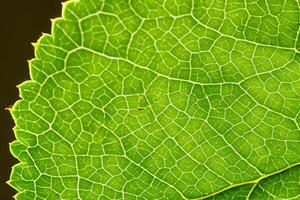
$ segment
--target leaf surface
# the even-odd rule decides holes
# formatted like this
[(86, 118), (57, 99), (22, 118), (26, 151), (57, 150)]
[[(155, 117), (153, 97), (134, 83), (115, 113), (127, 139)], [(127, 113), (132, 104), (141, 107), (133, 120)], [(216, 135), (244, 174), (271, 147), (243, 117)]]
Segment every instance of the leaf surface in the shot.
[(206, 0), (78, 0), (64, 3), (62, 18), (53, 20), (52, 35), (42, 35), (35, 48), (36, 58), (29, 62), (31, 79), (19, 86), (21, 100), (17, 101), (11, 111), (16, 124), (14, 129), (17, 140), (11, 144), (11, 153), (21, 161), (12, 170), (10, 184), (19, 191), (16, 200), (39, 199), (80, 199), (84, 200), (107, 199), (268, 199), (300, 199), (299, 179), (300, 174), (300, 67), (299, 2), (294, 0), (243, 1), (237, 0), (216, 1)]

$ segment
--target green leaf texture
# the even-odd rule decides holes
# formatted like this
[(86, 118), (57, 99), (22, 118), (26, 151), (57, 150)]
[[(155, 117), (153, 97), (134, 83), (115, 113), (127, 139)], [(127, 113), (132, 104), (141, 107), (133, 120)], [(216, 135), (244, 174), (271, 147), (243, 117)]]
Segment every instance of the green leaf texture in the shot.
[(13, 167), (9, 184), (18, 190), (17, 200), (100, 200), (121, 199), (130, 200), (141, 199), (145, 200), (218, 199), (246, 200), (300, 199), (300, 36), (299, 25), (300, 13), (298, 0), (74, 0), (63, 4), (63, 17), (53, 20), (52, 35), (43, 35), (35, 46), (35, 58), (29, 62), (31, 79), (19, 86), (21, 100), (17, 101), (11, 110), (16, 125), (14, 129), (17, 140), (11, 144), (11, 152), (21, 162)]

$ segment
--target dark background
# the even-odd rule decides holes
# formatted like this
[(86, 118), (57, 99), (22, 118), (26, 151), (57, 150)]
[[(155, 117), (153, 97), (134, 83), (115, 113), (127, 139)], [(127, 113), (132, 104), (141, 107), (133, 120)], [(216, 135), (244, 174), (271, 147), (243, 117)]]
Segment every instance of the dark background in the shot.
[(29, 74), (27, 60), (33, 58), (35, 52), (30, 42), (36, 42), (41, 35), (42, 32), (46, 33), (50, 33), (51, 27), (50, 19), (61, 15), (61, 4), (62, 0), (2, 0), (0, 4), (0, 82), (0, 134), (1, 134), (0, 141), (0, 149), (1, 153), (0, 158), (0, 177), (1, 181), (0, 188), (0, 200), (11, 200), (16, 191), (5, 183), (9, 179), (11, 168), (18, 161), (13, 158), (9, 151), (9, 143), (15, 140), (12, 129), (14, 124), (9, 112), (4, 109), (12, 106), (18, 98), (18, 91), (16, 86), (24, 81), (29, 79)]

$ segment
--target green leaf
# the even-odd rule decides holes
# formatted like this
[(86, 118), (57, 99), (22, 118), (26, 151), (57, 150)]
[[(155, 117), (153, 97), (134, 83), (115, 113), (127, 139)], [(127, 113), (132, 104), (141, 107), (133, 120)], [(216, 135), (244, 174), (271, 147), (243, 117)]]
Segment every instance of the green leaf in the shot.
[(246, 1), (240, 0), (215, 1), (203, 0), (78, 0), (64, 3), (62, 18), (53, 20), (52, 35), (43, 35), (35, 46), (35, 58), (29, 62), (31, 80), (19, 85), (21, 98), (11, 110), (16, 125), (14, 129), (17, 140), (11, 144), (11, 152), (21, 162), (13, 167), (9, 184), (18, 190), (16, 200), (37, 199), (80, 199), (84, 200), (109, 199), (235, 199), (300, 199), (300, 62), (299, 1), (293, 0)]

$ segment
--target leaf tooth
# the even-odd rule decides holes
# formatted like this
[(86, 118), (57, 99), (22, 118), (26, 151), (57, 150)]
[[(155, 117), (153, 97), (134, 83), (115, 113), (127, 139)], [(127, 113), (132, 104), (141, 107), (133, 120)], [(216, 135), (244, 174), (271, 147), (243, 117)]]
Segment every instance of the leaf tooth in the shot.
[(52, 18), (49, 20), (53, 23), (57, 23), (55, 22), (59, 20), (62, 18), (58, 17), (56, 18)]
[(13, 182), (11, 180), (7, 180), (5, 183), (10, 186), (11, 186), (11, 182)]
[(11, 112), (11, 108), (12, 110), (11, 106), (9, 106), (3, 109), (6, 111)]
[(51, 36), (55, 35), (54, 34), (54, 27), (58, 25), (55, 25), (61, 20), (64, 18), (60, 17), (55, 17), (57, 18), (52, 18), (50, 19), (51, 25)]
[(37, 42), (31, 42), (31, 45), (35, 48), (37, 46)]
[(16, 88), (19, 89), (23, 86), (30, 82), (33, 82), (31, 80), (27, 80), (21, 83), (16, 85)]

